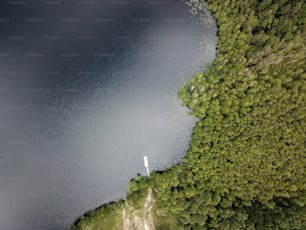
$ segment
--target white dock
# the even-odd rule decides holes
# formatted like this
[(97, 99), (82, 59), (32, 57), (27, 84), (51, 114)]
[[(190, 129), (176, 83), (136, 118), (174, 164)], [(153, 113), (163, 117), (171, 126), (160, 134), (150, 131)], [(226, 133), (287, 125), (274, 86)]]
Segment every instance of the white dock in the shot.
[(147, 171), (147, 175), (149, 178), (150, 174), (150, 170), (149, 167), (148, 156), (144, 156), (144, 167), (145, 167)]

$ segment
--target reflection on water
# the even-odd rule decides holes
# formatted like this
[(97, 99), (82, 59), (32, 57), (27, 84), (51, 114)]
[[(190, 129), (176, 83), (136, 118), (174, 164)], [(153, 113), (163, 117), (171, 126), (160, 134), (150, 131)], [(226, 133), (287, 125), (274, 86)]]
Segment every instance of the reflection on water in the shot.
[(123, 197), (128, 188), (128, 181), (138, 173), (144, 174), (143, 155), (148, 155), (152, 169), (162, 169), (181, 159), (187, 149), (195, 119), (187, 114), (187, 108), (181, 107), (177, 94), (178, 89), (196, 72), (201, 70), (214, 59), (216, 25), (201, 25), (189, 14), (188, 9), (182, 2), (176, 0), (160, 1), (91, 1), (32, 1), (5, 1), (0, 3), (0, 196), (0, 229), (14, 230), (25, 229), (65, 229), (81, 214), (105, 202)]

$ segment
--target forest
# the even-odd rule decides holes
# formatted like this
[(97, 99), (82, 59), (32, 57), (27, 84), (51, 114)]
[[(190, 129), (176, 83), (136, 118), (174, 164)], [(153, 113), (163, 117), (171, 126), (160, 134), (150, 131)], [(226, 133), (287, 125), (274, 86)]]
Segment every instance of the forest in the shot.
[[(189, 0), (192, 10), (200, 15), (202, 7), (206, 7), (214, 14), (218, 27), (218, 36), (216, 60), (202, 73), (196, 74), (178, 93), (182, 101), (199, 120), (194, 128), (190, 146), (182, 162), (162, 172), (153, 172), (150, 178), (138, 177), (131, 181), (127, 200), (136, 205), (139, 197), (143, 197), (148, 187), (152, 187), (155, 200), (154, 219), (157, 229), (298, 229), (306, 229), (306, 147), (306, 72), (306, 5), (303, 0)], [(86, 229), (87, 223), (94, 223), (99, 217), (90, 215), (74, 225), (73, 229)], [(98, 210), (106, 220), (104, 209), (109, 211), (112, 206), (105, 206)], [(102, 224), (98, 229), (105, 229)]]

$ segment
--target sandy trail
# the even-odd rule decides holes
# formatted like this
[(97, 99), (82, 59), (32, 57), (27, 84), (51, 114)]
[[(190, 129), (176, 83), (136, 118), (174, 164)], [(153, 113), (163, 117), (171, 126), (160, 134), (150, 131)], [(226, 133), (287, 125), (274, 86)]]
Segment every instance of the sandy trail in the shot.
[[(151, 188), (148, 188), (148, 194), (145, 200), (144, 207), (140, 210), (130, 210), (132, 209), (126, 206), (122, 211), (123, 225), (123, 230), (156, 230), (152, 214), (152, 208), (154, 204), (153, 193)], [(139, 213), (142, 215), (137, 215), (137, 213)]]

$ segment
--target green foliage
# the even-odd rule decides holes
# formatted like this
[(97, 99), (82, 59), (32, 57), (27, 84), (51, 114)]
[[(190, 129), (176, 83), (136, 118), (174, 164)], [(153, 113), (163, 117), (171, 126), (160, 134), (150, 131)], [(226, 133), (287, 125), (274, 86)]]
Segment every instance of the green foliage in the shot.
[(137, 176), (135, 179), (131, 180), (129, 185), (130, 189), (130, 190), (127, 195), (126, 200), (127, 203), (135, 209), (141, 209), (144, 203), (144, 201), (147, 195), (148, 183), (148, 181), (146, 177), (141, 176)]
[(124, 207), (124, 203), (123, 201), (119, 201), (117, 202), (108, 204), (87, 213), (78, 220), (70, 229), (73, 230), (115, 230), (122, 229), (123, 224), (122, 221), (122, 208)]
[[(306, 20), (305, 16), (306, 8), (302, 1), (274, 0), (257, 1), (253, 0), (241, 1), (207, 0), (208, 8), (213, 11), (219, 27), (217, 56), (214, 62), (205, 73), (196, 75), (179, 91), (179, 96), (184, 102), (200, 120), (195, 126), (189, 150), (182, 165), (167, 171), (156, 178), (154, 191), (157, 198), (157, 206), (165, 213), (177, 215), (177, 221), (186, 229), (306, 229), (305, 215), (306, 187), (305, 171), (306, 159), (305, 151), (306, 129), (305, 119), (306, 113), (305, 94), (306, 90), (305, 57)], [(203, 5), (201, 1), (193, 0), (191, 4), (195, 7)]]

